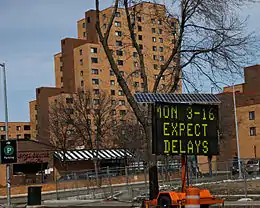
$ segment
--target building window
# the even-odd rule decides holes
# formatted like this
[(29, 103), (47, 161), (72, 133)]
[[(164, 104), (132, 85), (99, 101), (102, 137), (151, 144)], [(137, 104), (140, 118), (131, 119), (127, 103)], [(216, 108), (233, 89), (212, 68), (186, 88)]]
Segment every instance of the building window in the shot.
[(110, 76), (114, 76), (114, 74), (113, 70), (110, 70)]
[(91, 22), (91, 18), (89, 17), (87, 17), (87, 22), (90, 23)]
[(106, 14), (101, 15), (103, 16), (103, 20), (107, 19), (106, 18)]
[(92, 46), (91, 51), (91, 53), (97, 53), (97, 48), (93, 48)]
[(120, 110), (120, 116), (125, 116), (126, 114), (126, 110)]
[(142, 35), (138, 35), (138, 40), (142, 40)]
[(64, 71), (63, 70), (63, 66), (60, 66), (60, 72)]
[(99, 89), (94, 89), (93, 91), (95, 95), (98, 95), (99, 93)]
[(83, 65), (83, 59), (80, 59), (80, 65)]
[(160, 61), (164, 61), (164, 56), (160, 56)]
[(153, 55), (153, 60), (157, 60), (157, 56), (155, 55)]
[(256, 127), (250, 127), (250, 136), (256, 136)]
[(163, 47), (159, 47), (159, 51), (162, 52), (163, 52), (164, 48), (163, 50)]
[(17, 139), (20, 139), (21, 138), (21, 134), (17, 134)]
[(139, 22), (143, 21), (142, 20), (142, 19), (139, 15), (137, 18), (138, 23)]
[(98, 63), (98, 58), (93, 58), (92, 56), (91, 61), (93, 63)]
[(155, 42), (156, 42), (156, 37), (152, 37), (152, 41)]
[(116, 55), (121, 56), (123, 56), (123, 51), (119, 50), (116, 50)]
[(73, 102), (73, 98), (66, 98), (66, 103), (68, 104), (72, 104)]
[(162, 25), (162, 20), (158, 20), (158, 25)]
[(87, 27), (86, 26), (85, 22), (83, 22), (82, 25), (83, 28)]
[(158, 29), (158, 34), (162, 34), (162, 29)]
[(63, 81), (63, 77), (61, 77), (61, 84)]
[(65, 110), (67, 114), (72, 115), (74, 112), (75, 111), (71, 108), (66, 108)]
[(116, 110), (113, 109), (111, 112), (111, 115), (116, 115)]
[(249, 111), (249, 120), (255, 120), (255, 111), (251, 111), (250, 113)]
[(152, 33), (156, 33), (156, 29), (154, 28), (152, 28)]
[(117, 21), (115, 23), (116, 28), (117, 27), (121, 27), (121, 22)]
[(120, 31), (115, 31), (115, 35), (121, 37), (122, 36), (122, 32)]
[(24, 134), (24, 139), (31, 139), (31, 134)]
[(116, 12), (115, 15), (115, 17), (120, 17), (120, 12)]
[(122, 41), (116, 41), (116, 46), (122, 46)]
[(138, 66), (138, 62), (136, 61), (133, 63), (135, 68), (139, 67)]
[(125, 106), (125, 100), (119, 100), (119, 105), (121, 106)]
[(154, 69), (157, 70), (158, 69), (158, 65), (156, 64), (154, 64)]
[(137, 79), (139, 77), (139, 73), (138, 72), (134, 72), (134, 75)]
[(151, 19), (151, 23), (154, 24), (155, 24), (155, 19)]
[(116, 100), (111, 100), (111, 105), (114, 106), (116, 105)]
[(84, 85), (84, 81), (82, 79), (81, 84), (82, 88)]
[(83, 76), (83, 71), (80, 71), (80, 76)]
[(137, 57), (138, 55), (138, 53), (137, 52), (133, 52), (133, 57)]
[(157, 51), (157, 47), (155, 46), (153, 46), (153, 51)]
[(83, 53), (82, 49), (80, 49), (79, 52), (80, 55), (84, 54)]
[(106, 29), (106, 24), (103, 24), (103, 28)]
[(138, 31), (142, 31), (142, 26), (138, 26)]
[(93, 99), (93, 104), (96, 105), (100, 103), (100, 100), (98, 99)]
[(21, 126), (16, 126), (16, 130), (19, 131), (21, 130)]
[(140, 49), (143, 50), (143, 45), (141, 44), (139, 44)]
[(115, 95), (115, 90), (111, 90), (111, 95)]
[(118, 60), (118, 65), (123, 66), (124, 62), (123, 60)]
[(5, 126), (0, 126), (0, 131), (5, 131)]
[(163, 39), (161, 38), (159, 38), (159, 42), (162, 43), (163, 43)]
[(141, 83), (141, 88), (144, 88), (144, 83)]
[(83, 32), (83, 37), (86, 37), (86, 32)]
[(6, 139), (6, 135), (1, 135), (1, 140), (5, 140)]
[(110, 85), (115, 85), (115, 80), (110, 80)]
[(124, 94), (122, 90), (119, 90), (118, 93), (119, 96), (123, 96)]
[(139, 87), (139, 82), (135, 82), (134, 85), (134, 87)]
[(92, 69), (92, 74), (94, 74), (98, 75), (99, 74), (99, 70), (97, 69)]
[(92, 79), (92, 84), (95, 85), (99, 85), (99, 79)]
[[(38, 105), (36, 104), (34, 109), (37, 111), (38, 109)], [(1, 129), (0, 128), (0, 130), (1, 130)]]
[(122, 76), (124, 76), (124, 71), (119, 71), (119, 74)]

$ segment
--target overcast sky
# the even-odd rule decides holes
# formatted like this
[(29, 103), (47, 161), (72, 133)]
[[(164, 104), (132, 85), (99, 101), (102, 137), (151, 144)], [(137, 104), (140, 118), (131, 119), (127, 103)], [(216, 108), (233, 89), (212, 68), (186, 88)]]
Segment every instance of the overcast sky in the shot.
[[(29, 106), (28, 101), (35, 99), (35, 88), (42, 86), (55, 86), (53, 54), (60, 52), (60, 40), (66, 37), (76, 37), (77, 33), (76, 25), (76, 21), (84, 17), (84, 12), (94, 8), (94, 0), (78, 0), (74, 1), (68, 0), (0, 0), (0, 63), (6, 62), (7, 68), (8, 99), (9, 113), (9, 121), (29, 121)], [(254, 5), (244, 9), (240, 12), (244, 16), (250, 15), (249, 20), (249, 30), (255, 30), (259, 31), (260, 12), (260, 5)], [(0, 92), (0, 121), (4, 121), (4, 116), (2, 78), (2, 72), (0, 80), (1, 85)], [(111, 5), (111, 0), (101, 0), (101, 7), (104, 8)], [(260, 58), (256, 63), (260, 62)]]

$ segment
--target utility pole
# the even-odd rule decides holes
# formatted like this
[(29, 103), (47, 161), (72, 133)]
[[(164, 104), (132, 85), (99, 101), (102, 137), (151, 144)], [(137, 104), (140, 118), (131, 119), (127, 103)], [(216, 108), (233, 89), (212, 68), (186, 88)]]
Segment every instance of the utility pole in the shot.
[[(3, 69), (4, 88), (4, 96), (5, 114), (5, 124), (6, 140), (9, 140), (8, 117), (8, 113), (7, 96), (7, 91), (6, 76), (6, 72), (5, 63), (0, 64), (0, 65)], [(11, 207), (11, 188), (10, 171), (10, 164), (7, 164), (6, 169), (6, 176), (7, 194), (7, 201), (8, 207)]]
[(238, 161), (239, 173), (239, 178), (242, 178), (241, 164), (240, 160), (241, 162), (240, 157), (240, 149), (239, 138), (238, 123), (237, 119), (236, 106), (235, 90), (234, 84), (233, 83), (233, 95), (234, 109), (235, 125), (236, 132), (236, 136), (237, 152)]

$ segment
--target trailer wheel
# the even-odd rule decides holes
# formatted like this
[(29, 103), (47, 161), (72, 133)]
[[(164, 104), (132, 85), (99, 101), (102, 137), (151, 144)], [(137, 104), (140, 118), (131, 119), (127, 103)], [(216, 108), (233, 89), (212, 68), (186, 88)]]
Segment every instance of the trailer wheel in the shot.
[(211, 206), (209, 205), (201, 205), (201, 208), (209, 208)]
[(160, 195), (158, 202), (158, 206), (161, 208), (166, 208), (171, 206), (168, 206), (172, 204), (172, 203), (171, 199), (169, 195), (162, 195), (161, 197)]

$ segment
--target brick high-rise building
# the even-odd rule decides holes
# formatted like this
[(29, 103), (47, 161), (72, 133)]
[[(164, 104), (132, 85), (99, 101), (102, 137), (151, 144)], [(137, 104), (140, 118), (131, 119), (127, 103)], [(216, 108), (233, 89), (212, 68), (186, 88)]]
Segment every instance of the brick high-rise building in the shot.
[[(107, 59), (106, 55), (102, 46), (95, 28), (96, 18), (96, 10), (90, 10), (85, 13), (85, 17), (77, 22), (78, 32), (78, 38), (66, 38), (61, 41), (61, 52), (53, 56), (54, 57), (56, 88), (43, 88), (37, 89), (37, 101), (30, 102), (32, 128), (35, 128), (35, 135), (42, 139), (48, 139), (49, 135), (48, 128), (48, 97), (55, 96), (64, 93), (75, 93), (78, 89), (91, 91), (94, 95), (99, 93), (102, 89), (116, 101), (126, 104), (117, 109), (117, 116), (123, 110), (127, 110), (127, 101), (120, 87)], [(146, 71), (148, 78), (149, 90), (152, 89), (155, 78), (159, 72), (160, 67), (170, 56), (175, 38), (175, 34), (177, 23), (176, 19), (168, 19), (164, 5), (145, 2), (130, 7), (130, 11), (135, 11), (136, 15), (136, 20), (135, 32), (137, 40), (143, 51), (145, 62)], [(144, 86), (140, 72), (138, 55), (132, 44), (129, 31), (127, 24), (126, 14), (124, 8), (119, 8), (112, 26), (109, 38), (109, 46), (113, 51), (113, 55), (117, 63), (121, 73), (127, 81), (130, 88), (133, 92), (141, 92)], [(107, 29), (111, 14), (114, 8), (111, 7), (100, 11), (100, 20), (103, 33)], [(163, 76), (158, 91), (163, 92), (166, 88), (167, 84), (171, 81), (171, 75)], [(174, 63), (174, 61), (169, 65), (168, 74), (172, 74)], [(181, 93), (181, 82), (177, 91)]]
[[(245, 82), (234, 86), (235, 92), (236, 106), (238, 125), (239, 138), (240, 150), (240, 154), (241, 158), (251, 158), (260, 157), (260, 136), (259, 132), (260, 126), (260, 82), (259, 83), (260, 75), (260, 65), (253, 65), (255, 66), (246, 67), (244, 70), (244, 74)], [(236, 140), (235, 121), (234, 115), (233, 92), (233, 86), (229, 87), (225, 87), (223, 92), (217, 95), (221, 101), (220, 110), (221, 143), (220, 150), (221, 154), (216, 158), (220, 161), (226, 161), (233, 158), (237, 152)], [(222, 168), (226, 168), (224, 163)]]

